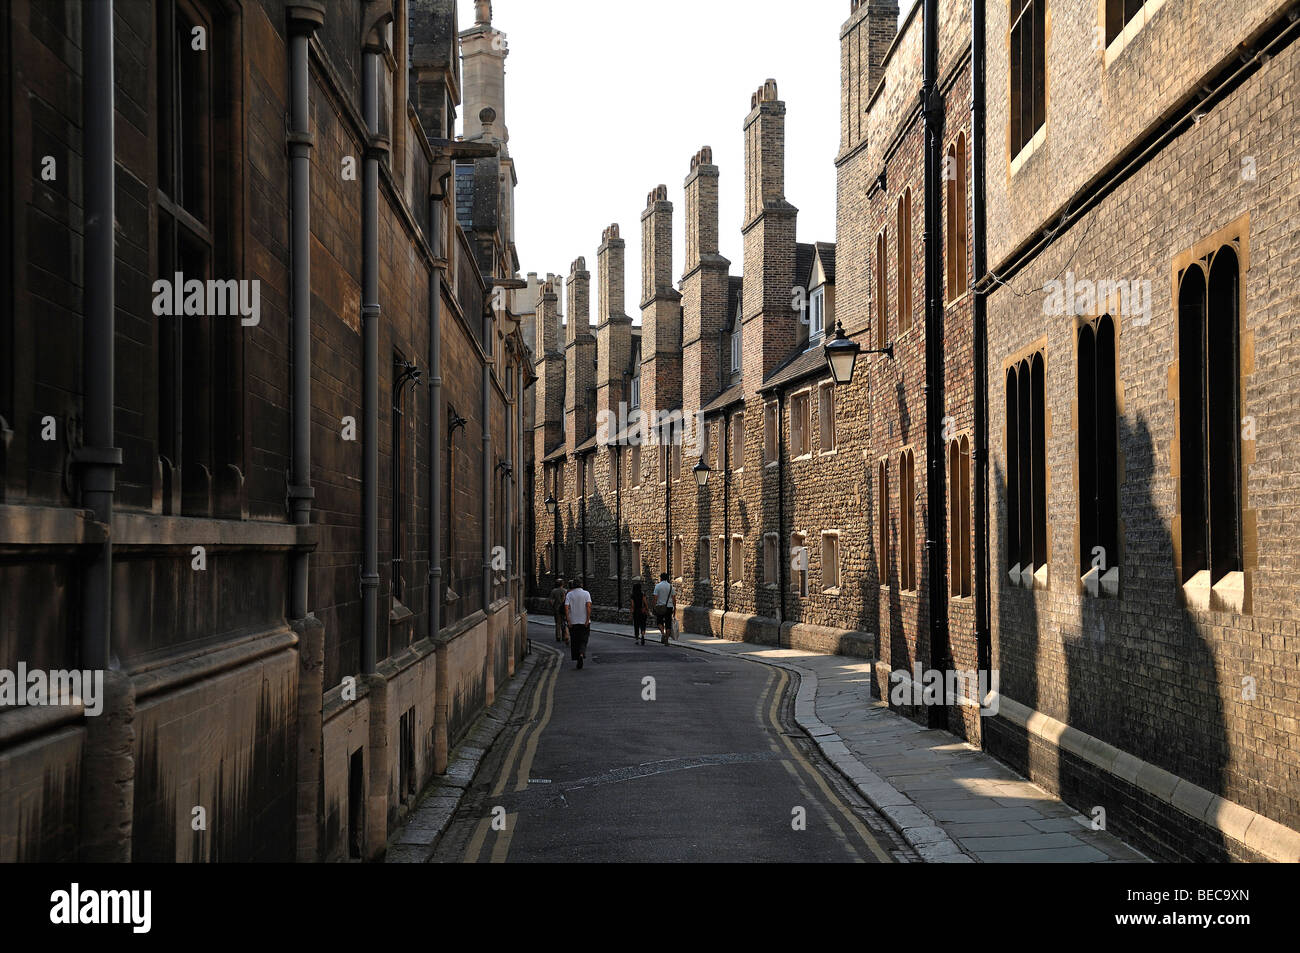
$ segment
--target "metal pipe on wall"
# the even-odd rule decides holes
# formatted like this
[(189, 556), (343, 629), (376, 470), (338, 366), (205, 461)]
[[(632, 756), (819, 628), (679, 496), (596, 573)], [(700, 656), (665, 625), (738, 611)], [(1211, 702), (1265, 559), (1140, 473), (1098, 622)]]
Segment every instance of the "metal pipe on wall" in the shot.
[(971, 119), (973, 286), (975, 471), (974, 532), (976, 552), (974, 597), (976, 624), (977, 668), (985, 673), (991, 669), (990, 580), (988, 526), (988, 455), (987, 290), (979, 287), (987, 268), (985, 187), (985, 0), (972, 0), (971, 13), (972, 32), (971, 73), (972, 95)]
[(447, 182), (451, 173), (434, 170), (429, 199), (429, 242), (433, 261), (429, 281), (429, 336), (430, 400), (428, 424), (430, 498), (429, 521), (429, 543), (430, 551), (428, 571), (429, 625), (429, 638), (436, 638), (441, 631), (442, 559), (441, 535), (442, 531), (441, 509), (443, 492), (442, 477), (442, 436), (441, 427), (443, 419), (441, 361), (441, 304), (442, 268), (439, 263), (445, 253), (442, 247), (442, 214)]
[[(924, 0), (924, 34), (922, 100), (925, 129), (924, 180), (925, 222), (924, 244), (926, 301), (925, 362), (927, 504), (928, 601), (930, 638), (929, 668), (942, 671), (950, 667), (947, 623), (946, 560), (943, 426), (944, 406), (943, 383), (943, 310), (940, 250), (941, 220), (941, 147), (943, 100), (937, 84), (938, 58), (938, 0)], [(946, 727), (947, 713), (943, 706), (931, 706), (928, 710), (929, 727)]]
[(492, 358), (494, 353), (494, 309), (489, 305), (484, 307), (482, 318), (482, 340), (485, 357), (481, 372), (481, 395), (480, 422), (482, 434), (481, 479), (482, 492), (481, 507), (483, 560), (482, 573), (483, 590), (482, 607), (486, 612), (492, 600), (491, 571), (491, 557), (492, 477), (493, 473), (490, 404)]
[(361, 661), (363, 674), (376, 672), (379, 573), (378, 550), (379, 323), (381, 314), (378, 283), (378, 244), (379, 110), (378, 74), (381, 51), (368, 44), (363, 55), (363, 116), (370, 138), (365, 155), (362, 207), (362, 240), (363, 424), (363, 562), (361, 579), (363, 620)]

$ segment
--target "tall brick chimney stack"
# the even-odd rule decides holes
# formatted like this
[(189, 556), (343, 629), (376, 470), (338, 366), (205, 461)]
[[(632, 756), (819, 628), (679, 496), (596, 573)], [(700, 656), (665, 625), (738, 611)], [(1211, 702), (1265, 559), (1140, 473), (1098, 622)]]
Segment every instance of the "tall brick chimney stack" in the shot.
[(746, 189), (744, 239), (743, 335), (742, 376), (745, 395), (755, 394), (767, 376), (790, 354), (796, 339), (797, 314), (792, 310), (797, 209), (784, 198), (785, 104), (779, 100), (776, 81), (770, 79), (751, 97), (751, 110), (745, 122)]
[(644, 411), (662, 415), (681, 406), (681, 294), (673, 287), (672, 266), (672, 203), (668, 200), (666, 186), (660, 185), (649, 193), (646, 209), (642, 212), (642, 382), (641, 405)]
[[(597, 413), (605, 415), (608, 421), (608, 438), (615, 436), (620, 426), (620, 404), (629, 401), (625, 388), (625, 378), (631, 357), (631, 319), (625, 312), (625, 242), (620, 236), (619, 225), (613, 224), (604, 230), (597, 258), (598, 290), (597, 337)], [(624, 413), (630, 413), (630, 407)]]
[(693, 413), (718, 394), (721, 388), (721, 333), (727, 322), (728, 278), (730, 262), (719, 254), (719, 170), (713, 163), (712, 149), (706, 146), (692, 158), (685, 184), (686, 230), (686, 270), (681, 282), (683, 323), (683, 409)]
[(565, 436), (567, 449), (570, 454), (593, 433), (596, 415), (588, 392), (595, 386), (596, 341), (590, 330), (589, 301), (590, 273), (586, 269), (585, 258), (578, 258), (572, 263), (570, 275), (566, 285), (568, 321), (566, 350)]
[(560, 344), (560, 332), (558, 310), (558, 297), (555, 282), (549, 279), (542, 284), (537, 310), (541, 349), (535, 368), (537, 376), (535, 398), (535, 459), (540, 461), (560, 443), (562, 422), (564, 417), (565, 359)]
[(899, 8), (897, 0), (851, 0), (851, 16), (841, 28), (841, 153), (846, 152), (858, 146), (865, 136), (866, 106), (883, 77), (884, 56), (897, 35)]

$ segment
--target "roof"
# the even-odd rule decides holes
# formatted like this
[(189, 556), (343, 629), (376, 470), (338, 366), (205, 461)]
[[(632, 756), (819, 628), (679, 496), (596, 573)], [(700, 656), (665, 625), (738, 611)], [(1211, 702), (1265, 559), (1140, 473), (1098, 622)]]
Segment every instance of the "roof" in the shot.
[(547, 454), (543, 459), (543, 463), (548, 463), (566, 459), (567, 457), (567, 450), (566, 445), (562, 444)]
[(769, 391), (780, 390), (807, 377), (829, 374), (822, 346), (818, 345), (798, 353), (771, 374), (764, 382), (759, 391)]
[(796, 284), (804, 284), (810, 274), (816, 250), (816, 246), (812, 244), (796, 243), (795, 273)]
[(701, 408), (701, 413), (706, 415), (724, 410), (734, 404), (743, 403), (743, 383), (737, 383), (724, 391)]
[(818, 242), (815, 246), (817, 255), (821, 262), (827, 284), (835, 284), (836, 245), (832, 242)]

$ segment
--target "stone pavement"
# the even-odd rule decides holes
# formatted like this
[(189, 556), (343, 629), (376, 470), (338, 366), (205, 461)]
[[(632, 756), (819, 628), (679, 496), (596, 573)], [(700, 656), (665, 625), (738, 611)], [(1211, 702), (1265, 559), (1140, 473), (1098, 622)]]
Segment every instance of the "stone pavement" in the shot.
[[(795, 708), (796, 723), (811, 736), (826, 758), (891, 822), (926, 861), (968, 863), (1149, 862), (1145, 856), (1107, 832), (1091, 830), (1091, 821), (1051, 794), (1024, 779), (1001, 762), (946, 731), (927, 729), (897, 714), (871, 695), (873, 661), (726, 641), (684, 632), (679, 646), (720, 655), (739, 656), (794, 671), (801, 677)], [(631, 638), (631, 626), (597, 623), (593, 630)], [(534, 637), (553, 632), (549, 621), (530, 617)], [(651, 627), (646, 641), (657, 644), (659, 634)]]

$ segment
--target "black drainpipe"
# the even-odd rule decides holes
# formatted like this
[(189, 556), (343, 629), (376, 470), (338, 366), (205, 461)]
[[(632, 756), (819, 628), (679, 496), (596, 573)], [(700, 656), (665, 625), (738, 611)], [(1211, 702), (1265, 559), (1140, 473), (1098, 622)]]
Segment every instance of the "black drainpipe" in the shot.
[(438, 261), (444, 253), (442, 247), (442, 206), (451, 172), (438, 169), (433, 174), (434, 179), (429, 200), (429, 236), (430, 252), (434, 260), (429, 281), (429, 341), (430, 403), (428, 423), (430, 498), (429, 522), (430, 551), (428, 572), (429, 606), (429, 636), (436, 640), (441, 630), (442, 571), (441, 562), (443, 557), (441, 543), (442, 528), (441, 511), (443, 492), (442, 435), (441, 318), (442, 271)]
[(730, 553), (730, 488), (731, 472), (730, 459), (731, 437), (731, 415), (723, 413), (723, 438), (724, 519), (723, 554), (723, 574), (722, 583), (724, 599), (723, 601), (724, 625), (725, 630), (725, 615), (729, 611), (730, 571), (729, 559)]
[(615, 488), (616, 518), (616, 543), (617, 609), (620, 613), (623, 609), (622, 594), (623, 572), (621, 557), (622, 549), (621, 520), (621, 505), (623, 464), (622, 463), (622, 442), (615, 444), (615, 457), (616, 475), (614, 484)]
[(369, 139), (365, 155), (362, 218), (363, 271), (362, 278), (363, 372), (363, 561), (361, 582), (363, 619), (361, 671), (368, 676), (376, 671), (379, 572), (378, 553), (379, 324), (381, 316), (378, 282), (378, 186), (380, 157), (386, 145), (379, 134), (378, 75), (381, 51), (368, 40), (363, 57), (363, 111)]
[[(943, 367), (943, 323), (940, 249), (941, 219), (941, 144), (943, 104), (937, 85), (938, 33), (938, 0), (924, 0), (924, 34), (922, 104), (925, 128), (924, 185), (925, 213), (925, 235), (924, 239), (926, 302), (925, 369), (927, 460), (927, 551), (929, 559), (928, 597), (930, 624), (930, 669), (944, 671), (950, 667), (947, 623), (945, 538), (944, 459), (942, 438), (944, 403), (942, 383)], [(928, 708), (928, 723), (931, 728), (946, 726), (947, 713), (943, 705)]]
[(786, 538), (784, 515), (785, 436), (784, 428), (785, 412), (785, 392), (778, 392), (778, 419), (777, 423), (778, 437), (777, 457), (778, 463), (778, 538), (777, 546), (778, 560), (778, 580), (780, 605), (777, 634), (777, 647), (781, 648), (781, 629), (785, 621), (786, 613), (786, 558), (780, 555), (784, 546), (783, 542)]
[(987, 268), (985, 186), (985, 0), (972, 0), (971, 14), (972, 30), (971, 78), (972, 88), (971, 141), (973, 214), (972, 218), (974, 338), (975, 501), (974, 528), (976, 552), (974, 589), (978, 670), (985, 673), (991, 669), (990, 585), (988, 523), (988, 455), (987, 290), (979, 286)]
[(122, 450), (114, 446), (115, 361), (115, 117), (113, 3), (103, 2), (85, 5), (83, 34), (85, 49), (83, 89), (85, 230), (83, 343), (84, 357), (82, 414), (84, 418), (83, 442), (74, 455), (81, 469), (81, 502), (108, 531), (104, 540), (86, 562), (83, 578), (81, 667), (92, 671), (109, 668), (112, 610), (112, 527), (116, 469), (122, 464)]
[[(311, 486), (311, 262), (310, 217), (311, 154), (313, 141), (310, 124), (309, 87), (309, 44), (313, 33), (323, 20), (323, 11), (313, 18), (311, 9), (299, 6), (291, 23), (294, 31), (291, 41), (291, 129), (288, 136), (291, 158), (291, 177), (292, 349), (292, 415), (293, 455), (288, 495), (292, 522), (299, 526), (310, 526), (314, 490)], [(289, 618), (296, 620), (306, 619), (308, 613), (309, 552), (296, 549), (292, 556), (292, 583)]]

